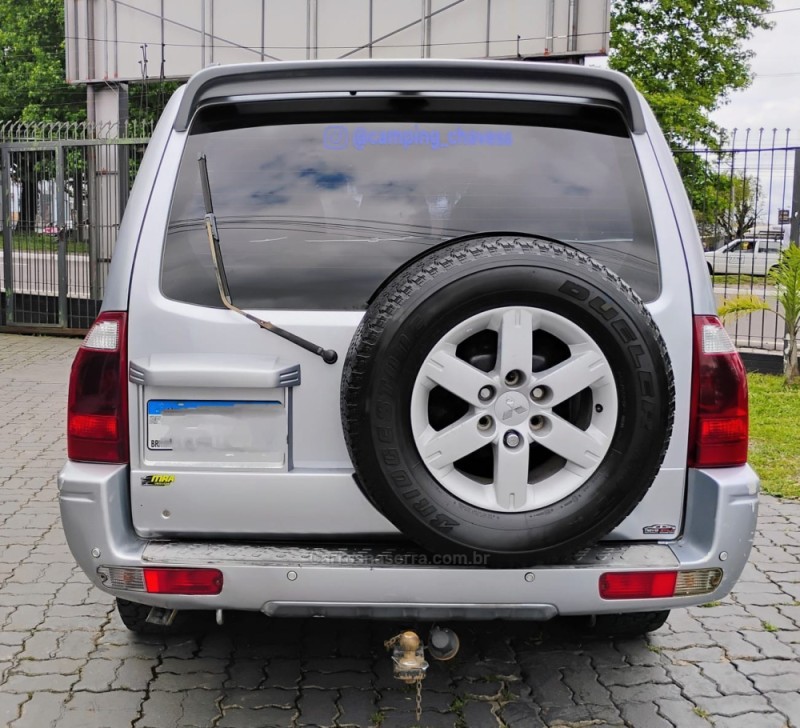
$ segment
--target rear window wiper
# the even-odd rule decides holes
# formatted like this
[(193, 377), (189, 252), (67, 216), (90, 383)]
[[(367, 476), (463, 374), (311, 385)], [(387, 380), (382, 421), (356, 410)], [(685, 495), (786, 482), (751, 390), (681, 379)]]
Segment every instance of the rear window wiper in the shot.
[(218, 289), (222, 303), (228, 309), (242, 315), (262, 328), (275, 334), (321, 357), (326, 364), (334, 364), (339, 357), (333, 349), (326, 349), (244, 311), (233, 304), (222, 255), (216, 218), (213, 208), (210, 185), (205, 154), (201, 154), (198, 158), (205, 213), (204, 220), (209, 242)]

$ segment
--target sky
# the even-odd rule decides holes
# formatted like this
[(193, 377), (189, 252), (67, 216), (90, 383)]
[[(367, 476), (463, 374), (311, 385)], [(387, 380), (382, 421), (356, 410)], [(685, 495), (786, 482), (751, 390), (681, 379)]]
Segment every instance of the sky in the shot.
[(779, 129), (777, 137), (781, 142), (785, 141), (785, 128), (790, 128), (790, 145), (800, 145), (800, 0), (773, 0), (774, 12), (768, 16), (774, 23), (772, 30), (758, 30), (746, 45), (755, 52), (751, 67), (755, 77), (749, 88), (731, 94), (730, 102), (716, 111), (711, 118), (722, 127), (731, 130), (738, 127), (740, 135), (748, 126), (755, 131), (763, 127), (767, 135), (774, 128)]
[[(738, 150), (745, 147), (753, 151), (734, 154), (732, 166), (739, 175), (759, 178), (759, 226), (778, 224), (778, 210), (791, 208), (794, 152), (781, 150), (769, 151), (771, 147), (800, 147), (800, 0), (773, 0), (773, 11), (767, 16), (774, 24), (773, 29), (756, 31), (745, 46), (754, 52), (750, 67), (755, 78), (748, 88), (730, 94), (728, 102), (711, 114), (712, 120), (731, 135), (736, 129), (735, 146)], [(587, 59), (587, 65), (607, 66), (606, 58)], [(760, 131), (763, 127), (760, 148), (768, 150), (762, 154), (757, 153)]]
[[(773, 0), (773, 12), (768, 16), (775, 26), (769, 30), (757, 30), (745, 46), (755, 53), (751, 61), (751, 68), (755, 77), (749, 87), (731, 94), (728, 102), (712, 114), (713, 120), (726, 130), (738, 129), (737, 138), (749, 127), (754, 133), (763, 127), (766, 133), (771, 135), (773, 127), (779, 129), (777, 137), (783, 145), (786, 139), (786, 127), (791, 129), (789, 140), (790, 145), (800, 145), (800, 0)], [(586, 65), (607, 67), (607, 60), (603, 57), (589, 57)]]

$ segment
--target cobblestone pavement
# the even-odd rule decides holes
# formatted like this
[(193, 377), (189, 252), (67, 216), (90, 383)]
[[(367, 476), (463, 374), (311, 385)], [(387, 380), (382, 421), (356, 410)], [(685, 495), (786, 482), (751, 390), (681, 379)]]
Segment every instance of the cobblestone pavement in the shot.
[[(69, 554), (59, 523), (54, 476), (63, 461), (65, 384), (76, 341), (0, 335), (0, 710), (0, 726), (64, 728), (194, 726), (412, 726), (414, 696), (391, 679), (389, 660), (380, 645), (399, 625), (325, 620), (270, 621), (258, 615), (238, 615), (221, 629), (210, 622), (192, 636), (163, 639), (134, 637), (123, 628), (108, 596), (90, 587)], [(773, 728), (800, 725), (800, 503), (763, 498), (754, 556), (734, 594), (718, 604), (674, 612), (665, 626), (647, 639), (576, 641), (569, 626), (541, 628), (530, 624), (475, 623), (456, 626), (462, 640), (462, 653), (451, 663), (434, 663), (425, 684), (423, 726), (587, 726)]]

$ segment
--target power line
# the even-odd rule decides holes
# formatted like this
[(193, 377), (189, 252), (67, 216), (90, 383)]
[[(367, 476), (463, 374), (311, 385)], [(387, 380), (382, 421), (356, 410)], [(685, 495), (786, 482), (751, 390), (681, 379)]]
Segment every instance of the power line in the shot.
[(767, 11), (758, 14), (760, 15), (765, 15), (778, 14), (790, 12), (800, 11), (800, 6), (795, 7), (777, 10)]

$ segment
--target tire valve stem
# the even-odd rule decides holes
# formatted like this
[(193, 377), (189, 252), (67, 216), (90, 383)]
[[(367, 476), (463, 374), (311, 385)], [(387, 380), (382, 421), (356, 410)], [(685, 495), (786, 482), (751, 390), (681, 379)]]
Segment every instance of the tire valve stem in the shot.
[(418, 635), (414, 632), (409, 630), (401, 633), (384, 642), (384, 648), (392, 651), (393, 671), (394, 677), (409, 685), (416, 685), (416, 720), (419, 724), (422, 710), (421, 697), (422, 681), (425, 677), (429, 665), (424, 656), (424, 648)]

